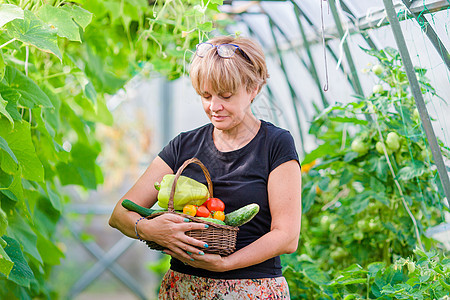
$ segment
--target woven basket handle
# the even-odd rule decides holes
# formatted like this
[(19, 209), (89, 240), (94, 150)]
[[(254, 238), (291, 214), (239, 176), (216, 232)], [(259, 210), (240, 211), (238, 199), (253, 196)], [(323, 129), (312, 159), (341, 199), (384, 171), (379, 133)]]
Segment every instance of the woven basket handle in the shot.
[(213, 194), (211, 177), (208, 170), (207, 169), (200, 160), (194, 157), (185, 161), (181, 167), (180, 167), (175, 175), (170, 194), (168, 204), (168, 211), (173, 212), (174, 212), (174, 197), (176, 188), (176, 184), (181, 174), (184, 170), (189, 164), (194, 163), (200, 166), (204, 174), (208, 184), (208, 190), (211, 198), (212, 196), (213, 198)]

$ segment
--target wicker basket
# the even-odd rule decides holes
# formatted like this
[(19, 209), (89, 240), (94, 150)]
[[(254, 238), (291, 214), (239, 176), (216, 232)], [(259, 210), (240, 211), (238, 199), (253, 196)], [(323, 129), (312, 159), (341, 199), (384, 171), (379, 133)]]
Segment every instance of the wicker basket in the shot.
[[(193, 222), (203, 223), (210, 225), (207, 229), (187, 231), (186, 234), (187, 235), (208, 244), (208, 248), (202, 249), (205, 253), (218, 254), (223, 256), (227, 256), (235, 251), (237, 233), (239, 229), (236, 227), (225, 225), (221, 225), (203, 220), (192, 216), (176, 212), (174, 209), (174, 205), (173, 200), (176, 188), (176, 184), (183, 171), (189, 164), (194, 163), (201, 167), (207, 180), (210, 197), (213, 197), (212, 184), (209, 172), (205, 166), (196, 158), (191, 158), (184, 162), (175, 175), (168, 203), (168, 211), (153, 214), (147, 217), (147, 219), (151, 219), (160, 215), (168, 213), (179, 215), (189, 219)], [(165, 248), (152, 241), (144, 241), (151, 249), (158, 250), (164, 250)]]

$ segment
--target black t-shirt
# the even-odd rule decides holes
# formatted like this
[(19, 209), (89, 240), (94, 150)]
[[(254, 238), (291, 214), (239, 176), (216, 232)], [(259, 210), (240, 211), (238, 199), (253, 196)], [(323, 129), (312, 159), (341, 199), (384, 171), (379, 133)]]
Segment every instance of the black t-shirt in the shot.
[[(261, 126), (256, 136), (246, 145), (238, 150), (227, 152), (221, 152), (215, 147), (212, 136), (214, 127), (211, 123), (190, 131), (181, 133), (168, 143), (158, 155), (176, 172), (186, 160), (195, 157), (199, 159), (206, 167), (210, 173), (213, 185), (213, 196), (222, 200), (225, 204), (225, 214), (252, 203), (258, 203), (260, 207), (259, 213), (249, 222), (239, 228), (236, 245), (236, 250), (243, 248), (269, 231), (271, 226), (271, 216), (269, 207), (267, 185), (270, 172), (282, 163), (292, 160), (298, 160), (298, 156), (293, 139), (289, 131), (279, 128), (268, 122), (261, 120)], [(213, 272), (185, 265), (179, 260), (172, 258), (171, 263), (171, 270), (192, 275), (212, 278), (231, 279), (247, 279), (276, 277), (281, 276), (281, 266), (279, 257), (275, 257), (261, 263), (244, 268), (223, 272)], [(203, 183), (207, 184), (204, 174), (200, 167), (195, 164), (190, 164), (184, 170), (182, 174)]]

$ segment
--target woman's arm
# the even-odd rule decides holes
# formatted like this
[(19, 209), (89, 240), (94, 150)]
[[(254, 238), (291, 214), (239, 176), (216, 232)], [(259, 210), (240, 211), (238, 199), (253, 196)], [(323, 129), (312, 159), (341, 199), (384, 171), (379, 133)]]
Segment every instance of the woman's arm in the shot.
[(195, 267), (221, 272), (245, 267), (253, 265), (282, 254), (295, 252), (297, 248), (300, 233), (301, 221), (301, 174), (299, 165), (297, 161), (292, 160), (282, 164), (276, 168), (270, 173), (268, 181), (268, 193), (269, 203), (272, 219), (271, 230), (254, 242), (227, 257), (209, 254), (203, 255), (197, 255), (193, 254), (194, 261), (190, 261), (179, 257), (168, 250), (166, 253), (172, 255), (181, 260)]
[[(204, 229), (206, 225), (199, 223), (186, 223), (183, 217), (172, 214), (164, 214), (149, 220), (145, 219), (141, 220), (136, 227), (139, 235), (142, 239), (156, 242), (156, 243), (173, 251), (186, 259), (191, 259), (185, 252), (199, 253), (198, 248), (203, 248), (205, 243), (185, 235), (186, 231), (198, 229)], [(158, 191), (154, 188), (154, 182), (161, 182), (162, 178), (167, 174), (173, 174), (173, 170), (159, 157), (156, 157), (141, 177), (137, 181), (134, 185), (119, 201), (116, 205), (109, 220), (109, 225), (117, 229), (126, 235), (132, 238), (137, 238), (135, 230), (136, 221), (142, 216), (134, 212), (126, 210), (121, 204), (124, 199), (128, 199), (144, 207), (151, 207), (156, 203)]]

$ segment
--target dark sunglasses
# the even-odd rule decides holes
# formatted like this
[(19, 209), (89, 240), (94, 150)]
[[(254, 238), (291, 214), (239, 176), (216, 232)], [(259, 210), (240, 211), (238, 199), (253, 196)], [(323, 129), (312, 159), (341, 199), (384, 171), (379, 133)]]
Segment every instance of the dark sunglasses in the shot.
[(204, 57), (208, 51), (215, 48), (217, 49), (217, 53), (220, 57), (225, 58), (229, 58), (233, 57), (237, 50), (241, 53), (243, 57), (251, 63), (250, 59), (246, 54), (238, 45), (232, 44), (226, 44), (214, 45), (210, 43), (201, 43), (196, 45), (196, 55), (200, 57)]

